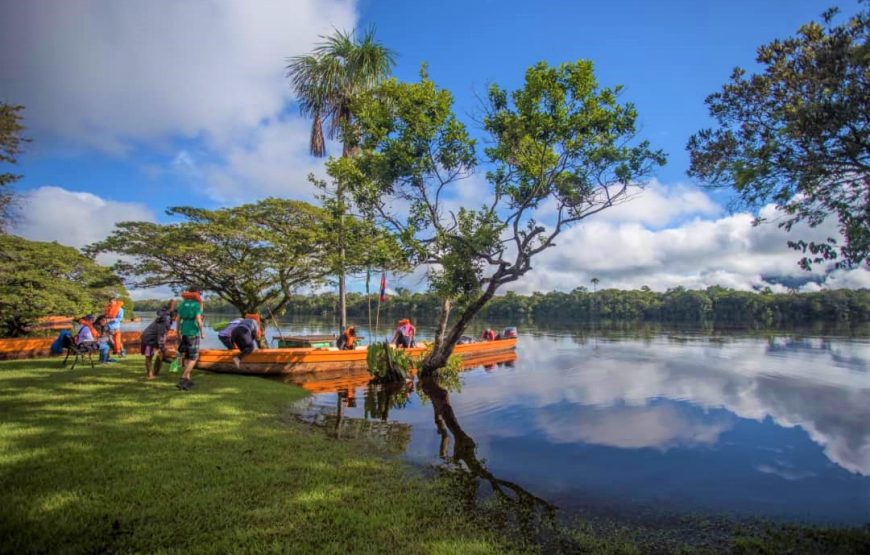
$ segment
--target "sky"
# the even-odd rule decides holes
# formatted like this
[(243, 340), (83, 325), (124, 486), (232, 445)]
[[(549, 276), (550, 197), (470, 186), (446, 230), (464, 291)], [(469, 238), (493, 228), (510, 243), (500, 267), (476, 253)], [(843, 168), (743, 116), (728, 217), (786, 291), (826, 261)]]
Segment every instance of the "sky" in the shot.
[[(375, 27), (377, 38), (397, 53), (396, 77), (414, 81), (425, 61), (431, 79), (454, 94), (456, 112), (478, 139), (484, 136), (475, 121), (488, 85), (495, 83), (508, 90), (520, 87), (526, 67), (543, 60), (553, 64), (590, 58), (601, 86), (624, 85), (622, 100), (637, 105), (641, 135), (668, 154), (668, 162), (634, 201), (601, 213), (571, 229), (533, 263), (534, 269), (510, 288), (519, 292), (569, 290), (598, 278), (600, 287), (702, 288), (716, 284), (747, 290), (803, 283), (804, 291), (827, 287), (870, 287), (870, 272), (864, 270), (807, 273), (797, 267), (798, 254), (786, 247), (787, 235), (773, 224), (752, 227), (753, 214), (729, 209), (729, 193), (700, 188), (687, 177), (688, 157), (684, 147), (690, 135), (711, 124), (703, 98), (721, 88), (736, 65), (753, 71), (755, 48), (773, 39), (787, 37), (830, 6), (840, 6), (843, 18), (860, 9), (857, 0), (606, 1), (451, 1), (352, 0), (236, 1), (0, 0), (0, 101), (23, 105), (29, 143), (15, 171), (25, 176), (16, 185), (20, 210), (12, 231), (27, 238), (81, 247), (106, 236), (120, 220), (172, 221), (164, 212), (168, 206), (187, 205), (216, 208), (274, 196), (315, 201), (307, 174), (323, 175), (323, 161), (307, 154), (310, 123), (300, 116), (285, 76), (286, 57), (308, 52), (322, 35), (336, 29)], [(479, 175), (454, 194), (455, 203), (477, 206), (487, 187)], [(391, 281), (417, 290), (426, 287), (421, 271)], [(834, 229), (832, 221), (806, 233), (822, 238)], [(773, 207), (761, 210), (776, 220)]]

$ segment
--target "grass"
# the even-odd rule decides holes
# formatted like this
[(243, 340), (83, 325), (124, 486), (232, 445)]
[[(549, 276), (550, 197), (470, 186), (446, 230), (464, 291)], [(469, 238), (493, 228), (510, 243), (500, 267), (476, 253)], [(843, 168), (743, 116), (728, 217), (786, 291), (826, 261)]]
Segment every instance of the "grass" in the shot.
[(488, 553), (502, 550), (495, 538), (459, 507), (437, 480), (424, 480), (404, 464), (368, 453), (352, 443), (337, 442), (279, 419), (281, 408), (305, 395), (303, 390), (266, 380), (197, 372), (192, 392), (176, 391), (174, 375), (164, 375), (152, 382), (145, 382), (142, 357), (132, 357), (111, 366), (62, 370), (56, 360), (0, 362), (0, 551), (85, 553), (106, 552), (234, 552), (321, 552)]
[(337, 441), (286, 418), (287, 406), (307, 395), (303, 390), (277, 382), (247, 377), (195, 372), (193, 391), (176, 391), (174, 374), (146, 383), (142, 357), (132, 357), (110, 366), (61, 369), (57, 359), (0, 362), (0, 553), (264, 553), (489, 553), (509, 551), (591, 553), (870, 553), (870, 528), (830, 529), (774, 524), (732, 528), (734, 523), (724, 522), (711, 532), (693, 522), (686, 526), (702, 535), (690, 541), (673, 530), (618, 523), (601, 527), (578, 521), (569, 526), (551, 516), (513, 504), (477, 498), (477, 481), (459, 468), (444, 468), (427, 476), (361, 441)]

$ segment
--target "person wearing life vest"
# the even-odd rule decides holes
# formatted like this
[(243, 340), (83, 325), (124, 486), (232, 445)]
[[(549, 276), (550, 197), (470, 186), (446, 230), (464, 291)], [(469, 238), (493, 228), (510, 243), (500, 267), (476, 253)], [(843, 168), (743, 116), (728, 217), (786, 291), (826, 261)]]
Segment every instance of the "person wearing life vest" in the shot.
[(483, 331), (483, 332), (481, 336), (481, 340), (486, 341), (491, 341), (495, 340), (496, 336), (496, 332), (492, 329), (488, 328)]
[(75, 343), (80, 350), (97, 351), (98, 347), (96, 340), (98, 336), (98, 333), (93, 325), (94, 319), (94, 315), (86, 315), (79, 319), (79, 323), (81, 326), (75, 337)]
[(257, 349), (257, 344), (256, 340), (262, 335), (258, 314), (246, 314), (244, 318), (235, 326), (230, 335), (232, 345), (241, 352), (238, 356), (233, 357), (233, 362), (236, 368), (240, 368), (241, 357), (249, 355)]
[(114, 354), (121, 356), (125, 355), (121, 338), (121, 324), (124, 316), (123, 301), (117, 298), (113, 298), (109, 303), (106, 308), (104, 313), (107, 318), (107, 329), (112, 338), (113, 344), (113, 350)]
[(182, 377), (175, 386), (185, 392), (194, 386), (191, 379), (192, 371), (198, 357), (200, 340), (205, 338), (202, 316), (203, 310), (203, 299), (198, 289), (190, 288), (181, 295), (183, 300), (178, 309), (178, 314), (176, 320), (176, 327), (179, 338), (178, 356), (180, 357), (180, 363), (184, 366)]
[(356, 332), (354, 326), (348, 326), (347, 328), (338, 339), (338, 348), (341, 350), (355, 350)]
[(391, 340), (398, 347), (404, 348), (413, 347), (415, 344), (415, 329), (408, 319), (402, 319), (397, 322), (397, 327)]

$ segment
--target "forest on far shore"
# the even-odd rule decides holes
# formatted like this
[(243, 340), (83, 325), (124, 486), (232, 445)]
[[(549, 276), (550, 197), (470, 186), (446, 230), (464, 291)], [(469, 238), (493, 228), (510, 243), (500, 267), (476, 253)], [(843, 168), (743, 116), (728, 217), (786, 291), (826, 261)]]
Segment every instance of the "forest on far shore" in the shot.
[[(870, 290), (825, 290), (817, 292), (797, 293), (748, 292), (714, 286), (703, 290), (691, 290), (680, 287), (658, 292), (645, 288), (638, 290), (604, 289), (592, 292), (580, 287), (570, 292), (553, 292), (522, 295), (511, 292), (493, 298), (477, 318), (482, 319), (550, 321), (647, 321), (677, 323), (706, 323), (758, 327), (783, 326), (799, 326), (816, 323), (860, 324), (870, 322)], [(395, 295), (389, 295), (381, 307), (381, 313), (390, 316), (433, 317), (440, 311), (441, 300), (433, 293), (414, 293), (406, 289), (399, 289)], [(286, 306), (285, 315), (332, 317), (337, 311), (338, 297), (333, 292), (314, 295), (301, 295), (293, 297)], [(369, 305), (365, 293), (349, 293), (347, 299), (348, 316), (356, 320), (367, 319)], [(138, 301), (134, 304), (139, 315), (144, 315), (158, 308), (165, 300), (150, 299)], [(228, 303), (217, 299), (207, 301), (206, 311), (231, 314), (237, 311)], [(371, 294), (370, 298), (373, 314), (377, 303), (377, 295)]]

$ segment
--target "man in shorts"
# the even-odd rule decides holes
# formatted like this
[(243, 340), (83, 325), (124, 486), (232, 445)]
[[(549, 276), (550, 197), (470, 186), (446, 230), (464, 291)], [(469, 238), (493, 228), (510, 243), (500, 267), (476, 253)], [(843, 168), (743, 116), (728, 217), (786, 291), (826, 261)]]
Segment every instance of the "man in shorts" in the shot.
[(141, 352), (145, 357), (146, 380), (152, 380), (159, 374), (161, 368), (166, 349), (165, 345), (167, 335), (170, 330), (176, 315), (174, 298), (167, 305), (160, 308), (157, 312), (155, 320), (145, 328), (141, 335)]
[(181, 357), (180, 362), (183, 366), (183, 374), (176, 387), (185, 391), (194, 386), (191, 377), (192, 371), (198, 357), (200, 339), (204, 338), (204, 330), (202, 316), (202, 297), (196, 289), (190, 289), (182, 294), (183, 301), (178, 308), (177, 325), (177, 331), (179, 338), (178, 356)]

